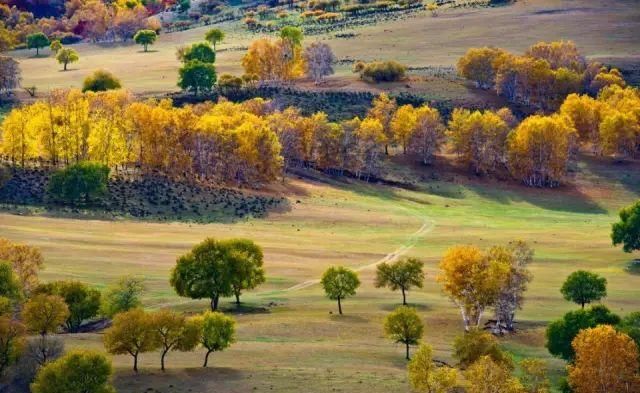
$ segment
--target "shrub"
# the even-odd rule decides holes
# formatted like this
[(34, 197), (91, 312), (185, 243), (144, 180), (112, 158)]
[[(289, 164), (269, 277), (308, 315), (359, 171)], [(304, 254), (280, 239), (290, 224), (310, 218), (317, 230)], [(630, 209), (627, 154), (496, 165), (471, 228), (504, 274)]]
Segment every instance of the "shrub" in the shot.
[(86, 77), (84, 81), (82, 90), (83, 92), (92, 91), (96, 92), (99, 91), (104, 91), (117, 89), (121, 88), (121, 81), (110, 72), (105, 70), (97, 70), (92, 74)]
[(73, 205), (80, 204), (89, 204), (95, 199), (107, 193), (107, 185), (109, 174), (109, 169), (106, 165), (93, 162), (80, 162), (54, 173), (49, 184), (49, 192), (57, 201)]
[(370, 63), (360, 64), (356, 63), (354, 67), (354, 71), (360, 73), (360, 77), (364, 80), (374, 82), (389, 82), (402, 80), (405, 76), (407, 67), (395, 61), (375, 61)]

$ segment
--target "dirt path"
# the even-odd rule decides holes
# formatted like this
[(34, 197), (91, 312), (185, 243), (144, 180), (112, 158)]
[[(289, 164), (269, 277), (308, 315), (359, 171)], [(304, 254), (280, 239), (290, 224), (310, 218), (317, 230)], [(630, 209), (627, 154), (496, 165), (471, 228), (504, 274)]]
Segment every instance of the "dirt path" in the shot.
[[(372, 263), (367, 264), (354, 269), (357, 272), (373, 268), (382, 263), (394, 261), (405, 254), (415, 246), (421, 236), (433, 230), (435, 223), (429, 219), (425, 219), (421, 227), (415, 232), (409, 236), (408, 240), (404, 244), (382, 258)], [(320, 279), (316, 279), (312, 280), (308, 280), (283, 290), (285, 291), (294, 291), (304, 289), (320, 283)]]

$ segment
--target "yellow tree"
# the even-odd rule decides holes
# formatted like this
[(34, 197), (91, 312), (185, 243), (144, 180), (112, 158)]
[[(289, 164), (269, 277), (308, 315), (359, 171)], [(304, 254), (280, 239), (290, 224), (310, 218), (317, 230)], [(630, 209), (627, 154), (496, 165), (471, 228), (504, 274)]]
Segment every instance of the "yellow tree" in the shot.
[(479, 88), (488, 89), (494, 85), (496, 76), (496, 67), (501, 58), (508, 55), (504, 50), (496, 48), (485, 47), (483, 48), (472, 48), (468, 50), (464, 56), (460, 58), (457, 64), (458, 73), (465, 78), (474, 81)]
[(483, 253), (480, 249), (474, 246), (460, 245), (449, 248), (445, 253), (439, 264), (441, 272), (437, 279), (441, 284), (444, 291), (460, 309), (462, 316), (465, 330), (469, 331), (471, 327), (479, 327), (485, 309), (495, 304), (496, 300), (508, 277), (510, 268), (509, 262)]
[(416, 128), (417, 116), (415, 108), (411, 105), (404, 105), (399, 107), (393, 115), (390, 126), (393, 134), (393, 139), (402, 145), (403, 149), (403, 153), (407, 153), (407, 146), (414, 133)]
[(242, 59), (242, 65), (246, 74), (256, 74), (261, 81), (275, 81), (280, 82), (289, 81), (303, 75), (305, 67), (301, 49), (299, 45), (291, 46), (286, 40), (280, 39), (274, 40), (266, 38), (262, 38), (252, 42), (249, 47), (247, 52)]
[(19, 163), (24, 167), (27, 160), (39, 157), (39, 152), (37, 140), (37, 136), (34, 132), (34, 128), (30, 126), (34, 114), (29, 106), (26, 107), (13, 109), (4, 119), (1, 126), (2, 136), (2, 142), (0, 149), (4, 155), (8, 156), (14, 164)]
[(600, 138), (602, 142), (603, 152), (618, 158), (626, 158), (635, 154), (640, 140), (640, 123), (634, 114), (630, 113), (624, 113), (614, 110), (606, 112), (599, 128), (600, 134)]
[(69, 309), (63, 298), (59, 296), (41, 294), (33, 297), (25, 304), (22, 312), (22, 316), (24, 323), (29, 331), (40, 335), (39, 358), (40, 365), (45, 364), (50, 356), (47, 341), (48, 335), (57, 331), (62, 324), (63, 326), (69, 315)]
[(161, 310), (153, 313), (149, 316), (151, 327), (156, 336), (156, 340), (160, 343), (161, 353), (161, 370), (165, 372), (165, 358), (169, 351), (191, 351), (198, 345), (200, 332), (197, 326), (188, 322), (184, 316), (172, 311), (166, 310)]
[(357, 156), (357, 164), (356, 176), (360, 177), (364, 172), (367, 182), (372, 175), (377, 175), (379, 170), (383, 152), (382, 146), (383, 146), (386, 138), (383, 127), (379, 120), (371, 118), (365, 118), (359, 125), (355, 132)]
[(112, 354), (128, 354), (132, 356), (134, 360), (133, 371), (138, 372), (138, 357), (140, 353), (151, 351), (157, 349), (160, 345), (152, 320), (149, 314), (140, 309), (134, 309), (116, 315), (110, 328), (104, 333), (104, 339), (105, 349)]
[(38, 281), (37, 275), (39, 270), (43, 268), (44, 259), (39, 249), (25, 244), (14, 243), (4, 238), (0, 238), (0, 260), (8, 261), (12, 264), (12, 268), (18, 278), (26, 295), (37, 285)]
[(410, 384), (415, 392), (430, 393), (448, 393), (453, 391), (457, 381), (457, 373), (455, 369), (446, 366), (440, 367), (436, 366), (433, 360), (433, 350), (431, 346), (427, 344), (421, 344), (419, 348), (414, 354), (408, 365), (408, 376)]
[(391, 125), (397, 106), (395, 99), (391, 99), (386, 93), (382, 93), (372, 101), (372, 106), (367, 113), (367, 117), (377, 119), (383, 127), (383, 132), (386, 138), (385, 145), (385, 154), (388, 154), (388, 146), (394, 139), (394, 133)]
[(520, 178), (525, 184), (532, 186), (554, 186), (560, 183), (566, 172), (568, 163), (575, 145), (576, 132), (568, 118), (559, 115), (547, 116), (533, 115), (524, 120), (508, 137), (508, 146), (509, 164), (511, 172), (516, 178)]
[(602, 118), (603, 106), (602, 102), (595, 99), (587, 95), (569, 94), (563, 103), (560, 108), (559, 113), (567, 117), (571, 120), (573, 125), (582, 141), (591, 143), (596, 151), (599, 150), (600, 139), (599, 136), (599, 126)]
[(613, 392), (626, 393), (640, 392), (640, 376), (638, 372), (638, 349), (634, 341), (628, 335), (616, 331), (613, 327), (606, 325), (601, 325), (594, 328), (583, 330), (576, 336), (572, 343), (576, 356), (574, 364), (568, 367), (568, 379), (571, 386), (576, 393), (609, 393)]
[(428, 105), (424, 105), (415, 109), (415, 113), (416, 119), (415, 126), (408, 143), (407, 149), (409, 153), (417, 157), (424, 165), (428, 165), (432, 164), (435, 154), (440, 148), (444, 140), (445, 132), (445, 128), (438, 110), (430, 107)]
[(466, 391), (469, 393), (527, 393), (519, 380), (511, 375), (511, 369), (507, 366), (503, 364), (494, 362), (489, 356), (484, 356), (468, 368), (464, 374), (469, 384)]

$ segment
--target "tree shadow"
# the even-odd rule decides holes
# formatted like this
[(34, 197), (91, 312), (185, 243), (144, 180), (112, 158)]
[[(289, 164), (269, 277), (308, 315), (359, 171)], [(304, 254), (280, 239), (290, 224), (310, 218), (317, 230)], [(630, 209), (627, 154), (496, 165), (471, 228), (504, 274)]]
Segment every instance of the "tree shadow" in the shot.
[[(408, 302), (407, 307), (415, 308), (416, 310), (424, 312), (430, 311), (433, 309), (431, 305), (420, 303), (413, 303), (409, 301)], [(399, 302), (395, 304), (383, 304), (378, 307), (382, 310), (391, 312), (395, 310), (403, 304)]]
[(137, 53), (155, 53), (160, 51), (154, 49), (150, 49), (146, 51), (142, 50), (137, 51)]
[(357, 315), (348, 314), (348, 313), (340, 315), (341, 314), (335, 314), (335, 313), (330, 315), (330, 320), (335, 322), (352, 323), (367, 323), (369, 320), (361, 316)]

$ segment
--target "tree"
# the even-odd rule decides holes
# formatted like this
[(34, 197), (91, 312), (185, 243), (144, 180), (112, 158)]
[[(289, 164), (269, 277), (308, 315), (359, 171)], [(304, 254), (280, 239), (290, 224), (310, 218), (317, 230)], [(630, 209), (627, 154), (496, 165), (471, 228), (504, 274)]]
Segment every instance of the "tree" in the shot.
[(204, 63), (211, 64), (215, 63), (216, 53), (209, 43), (205, 42), (201, 42), (193, 44), (189, 47), (187, 47), (183, 54), (181, 59), (184, 63), (188, 63), (191, 61), (198, 61)]
[(573, 340), (581, 330), (591, 328), (603, 324), (612, 325), (616, 325), (620, 322), (620, 318), (603, 305), (597, 305), (587, 309), (582, 309), (570, 312), (566, 314), (560, 319), (552, 322), (547, 326), (546, 333), (546, 346), (550, 353), (553, 355), (569, 361), (573, 360), (575, 355), (574, 350), (571, 344)]
[(511, 375), (511, 368), (503, 364), (494, 362), (489, 356), (484, 356), (468, 368), (464, 374), (469, 384), (467, 391), (469, 393), (525, 393), (524, 387), (517, 378)]
[(100, 306), (100, 292), (78, 281), (54, 281), (54, 282), (43, 284), (36, 288), (34, 293), (39, 294), (56, 295), (63, 298), (69, 310), (69, 315), (65, 322), (68, 332), (77, 332), (83, 321), (95, 317), (98, 313)]
[(70, 165), (63, 169), (56, 171), (52, 176), (49, 185), (49, 191), (54, 198), (61, 202), (73, 205), (80, 204), (88, 205), (94, 200), (104, 195), (107, 191), (107, 184), (109, 176), (109, 168), (105, 165), (99, 163), (86, 161)]
[(465, 330), (467, 331), (473, 326), (478, 327), (486, 308), (494, 305), (509, 276), (510, 265), (509, 260), (497, 259), (495, 255), (485, 255), (479, 248), (472, 246), (455, 246), (448, 249), (440, 262), (441, 274), (436, 278), (443, 286), (443, 290), (461, 310)]
[(620, 324), (618, 325), (618, 329), (632, 338), (640, 349), (640, 312), (632, 312), (625, 316), (622, 320)]
[[(383, 129), (383, 132), (386, 139), (385, 144), (385, 154), (388, 154), (388, 146), (394, 139), (394, 131), (392, 122), (397, 109), (397, 105), (396, 100), (391, 98), (385, 93), (381, 93), (380, 95), (373, 99), (371, 107), (367, 113), (367, 117), (378, 120)], [(415, 127), (415, 122), (411, 124)], [(403, 144), (403, 148), (407, 145)]]
[(0, 260), (4, 260), (10, 262), (19, 282), (24, 294), (28, 294), (37, 283), (37, 276), (38, 272), (42, 267), (44, 263), (44, 259), (39, 249), (25, 244), (14, 243), (5, 238), (0, 238)]
[(37, 32), (27, 36), (27, 48), (30, 49), (36, 48), (36, 56), (39, 56), (39, 49), (47, 46), (51, 43), (48, 38), (45, 34), (41, 32)]
[(9, 93), (20, 85), (20, 72), (19, 63), (11, 57), (7, 56), (0, 56), (0, 93)]
[(193, 92), (197, 95), (201, 92), (207, 92), (211, 90), (216, 81), (216, 70), (213, 64), (206, 63), (196, 60), (186, 62), (179, 70), (179, 75), (178, 86), (184, 90), (188, 90)]
[(638, 359), (638, 349), (633, 340), (625, 334), (618, 332), (611, 326), (598, 326), (580, 332), (572, 342), (576, 357), (574, 364), (568, 367), (568, 377), (569, 383), (576, 393), (582, 393), (636, 392), (640, 390), (640, 375), (638, 371), (639, 364)]
[(527, 393), (548, 393), (550, 388), (550, 383), (547, 377), (547, 370), (548, 366), (546, 362), (540, 359), (530, 358), (525, 358), (520, 363), (520, 368), (522, 372), (521, 381), (525, 388)]
[(396, 342), (404, 344), (406, 349), (406, 360), (410, 360), (409, 351), (410, 345), (417, 345), (423, 334), (424, 326), (415, 309), (407, 306), (400, 306), (385, 318), (384, 325), (385, 335)]
[(0, 261), (0, 297), (6, 298), (13, 301), (18, 300), (22, 298), (22, 288), (18, 279), (14, 273), (11, 264), (7, 262)]
[(47, 336), (51, 333), (55, 333), (60, 326), (64, 324), (69, 315), (69, 308), (60, 296), (41, 294), (32, 297), (29, 301), (25, 303), (22, 313), (22, 317), (27, 328), (32, 332), (40, 335), (41, 360), (43, 365), (50, 358), (49, 347), (47, 344)]
[(280, 29), (280, 38), (285, 41), (289, 42), (293, 46), (297, 47), (301, 46), (303, 38), (303, 34), (302, 30), (298, 27), (292, 26), (286, 26)]
[(507, 144), (509, 168), (513, 176), (520, 179), (529, 186), (556, 186), (562, 181), (566, 173), (568, 164), (577, 134), (570, 121), (565, 117), (557, 115), (549, 116), (534, 115), (527, 118), (513, 131), (508, 136)]
[(474, 81), (477, 87), (485, 89), (489, 89), (495, 84), (496, 72), (494, 65), (497, 59), (507, 55), (504, 50), (496, 48), (485, 47), (483, 48), (470, 48), (465, 55), (459, 59), (457, 66), (458, 73), (465, 78)]
[(321, 279), (321, 284), (328, 298), (332, 300), (337, 300), (338, 304), (339, 314), (342, 315), (341, 300), (346, 298), (346, 297), (355, 295), (356, 291), (360, 284), (357, 273), (347, 268), (340, 266), (336, 267), (331, 267), (325, 271)]
[(205, 39), (213, 45), (213, 49), (215, 53), (216, 50), (216, 45), (224, 40), (225, 36), (225, 34), (221, 29), (215, 28), (214, 29), (210, 29), (205, 35)]
[(36, 393), (88, 392), (95, 393), (115, 393), (115, 388), (111, 385), (110, 380), (113, 370), (110, 362), (105, 356), (97, 352), (85, 350), (78, 350), (67, 353), (62, 357), (52, 362), (45, 365), (38, 373), (35, 381), (31, 386), (31, 392)]
[(320, 84), (326, 76), (334, 74), (334, 70), (332, 66), (335, 58), (331, 48), (328, 44), (320, 42), (314, 42), (305, 48), (304, 53), (304, 58), (307, 76), (311, 78), (316, 85)]
[(289, 81), (298, 77), (304, 73), (304, 61), (300, 45), (293, 45), (292, 42), (284, 39), (275, 40), (263, 38), (252, 41), (245, 55), (242, 59), (242, 65), (246, 74), (257, 75), (260, 81), (279, 81), (277, 82)]
[(169, 351), (190, 351), (194, 349), (199, 342), (200, 334), (199, 327), (192, 323), (189, 323), (184, 316), (168, 310), (161, 310), (150, 314), (151, 326), (157, 336), (156, 339), (160, 344), (161, 350), (161, 370), (165, 372), (165, 357)]
[(115, 314), (127, 311), (141, 306), (140, 296), (145, 289), (142, 279), (131, 276), (123, 276), (115, 284), (107, 288), (107, 289), (102, 296), (102, 301), (101, 312), (108, 317), (113, 317)]
[(82, 91), (84, 92), (91, 91), (95, 92), (119, 89), (122, 87), (120, 80), (112, 73), (106, 70), (96, 70), (90, 75), (85, 78), (83, 82), (83, 86)]
[(506, 365), (512, 367), (513, 365), (510, 357), (499, 348), (499, 344), (496, 338), (491, 334), (477, 328), (474, 328), (458, 336), (457, 336), (453, 344), (454, 350), (453, 356), (457, 359), (462, 368), (467, 368), (484, 356), (490, 357), (494, 362)]
[(233, 318), (226, 316), (219, 312), (207, 311), (199, 317), (194, 317), (194, 321), (200, 330), (200, 344), (207, 350), (204, 361), (203, 367), (207, 367), (210, 354), (217, 351), (222, 351), (227, 348), (236, 341), (235, 334), (235, 322)]
[(144, 52), (148, 52), (148, 46), (153, 45), (157, 38), (157, 33), (153, 30), (144, 29), (136, 32), (134, 36), (134, 41), (138, 44), (144, 46)]
[(128, 354), (132, 356), (134, 360), (133, 371), (138, 372), (138, 357), (140, 353), (148, 352), (157, 349), (159, 345), (150, 315), (145, 312), (141, 309), (134, 309), (129, 311), (118, 314), (114, 317), (112, 326), (104, 333), (104, 342), (107, 352), (114, 354)]
[(586, 271), (580, 270), (570, 274), (563, 284), (560, 290), (566, 300), (580, 304), (583, 310), (585, 305), (603, 298), (607, 295), (606, 289), (607, 279), (594, 273)]
[(636, 250), (640, 250), (640, 200), (620, 210), (619, 215), (620, 220), (612, 225), (611, 239), (614, 246), (622, 244), (624, 252), (630, 253)]
[(25, 328), (23, 324), (9, 316), (4, 316), (0, 315), (0, 378), (2, 378), (6, 369), (17, 361), (21, 354), (25, 343)]
[(434, 364), (433, 357), (433, 350), (431, 346), (427, 344), (421, 344), (408, 365), (408, 376), (410, 384), (414, 391), (425, 393), (448, 393), (453, 391), (457, 381), (457, 373), (455, 369), (446, 366), (438, 367)]
[(57, 54), (59, 50), (63, 48), (63, 46), (60, 41), (61, 40), (52, 40), (50, 44), (50, 48), (51, 52), (55, 55)]
[(57, 61), (61, 64), (63, 64), (63, 70), (67, 72), (67, 65), (71, 63), (77, 62), (79, 59), (79, 55), (74, 49), (70, 48), (66, 48), (62, 47), (57, 53), (56, 56)]
[(495, 306), (495, 313), (496, 321), (494, 333), (501, 334), (503, 329), (510, 331), (515, 330), (515, 312), (522, 307), (524, 292), (526, 291), (528, 283), (533, 279), (532, 274), (527, 267), (533, 260), (534, 252), (525, 241), (515, 241), (509, 243), (508, 247), (494, 247), (490, 249), (489, 253), (493, 254), (493, 258), (508, 261), (510, 267), (507, 279), (500, 291)]
[(402, 293), (403, 305), (407, 305), (406, 300), (406, 292), (413, 287), (422, 288), (424, 280), (424, 273), (423, 271), (424, 263), (416, 258), (407, 258), (391, 263), (385, 262), (377, 266), (375, 285), (376, 288), (388, 287), (393, 291), (400, 289)]
[(640, 135), (640, 127), (636, 115), (632, 113), (624, 113), (614, 110), (606, 112), (599, 127), (600, 136), (603, 152), (619, 159), (630, 157), (637, 153), (638, 143), (638, 138)]
[(407, 151), (415, 156), (421, 161), (423, 165), (432, 165), (435, 154), (440, 148), (444, 139), (445, 133), (445, 128), (438, 110), (430, 107), (427, 104), (415, 109), (415, 121), (414, 128), (408, 141)]
[(231, 284), (236, 300), (236, 304), (240, 305), (240, 296), (242, 291), (253, 289), (266, 281), (263, 265), (263, 253), (261, 247), (248, 239), (231, 239), (223, 242), (229, 249), (230, 262), (231, 266)]
[(171, 274), (170, 282), (178, 295), (195, 299), (209, 298), (211, 302), (211, 311), (217, 310), (220, 296), (228, 296), (232, 295), (231, 272), (231, 265), (229, 261), (229, 250), (224, 242), (209, 238), (195, 246), (188, 253), (178, 258), (177, 263)]

